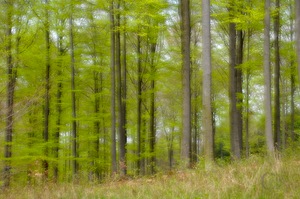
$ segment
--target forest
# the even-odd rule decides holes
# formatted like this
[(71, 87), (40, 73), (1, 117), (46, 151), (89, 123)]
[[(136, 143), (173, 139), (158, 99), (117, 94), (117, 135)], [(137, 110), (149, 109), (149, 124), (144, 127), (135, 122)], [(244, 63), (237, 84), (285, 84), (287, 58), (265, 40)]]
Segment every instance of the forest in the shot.
[[(121, 179), (160, 175), (164, 176), (173, 172), (181, 178), (181, 171), (197, 172), (200, 167), (204, 171), (210, 171), (220, 167), (231, 167), (237, 164), (257, 166), (255, 162), (276, 161), (289, 155), (296, 156), (300, 151), (299, 141), (300, 131), (299, 81), (300, 71), (300, 2), (296, 0), (91, 0), (1, 0), (0, 23), (0, 170), (0, 186), (5, 188), (43, 183), (102, 183), (116, 178)], [(294, 160), (288, 159), (299, 167), (299, 156)], [(193, 180), (193, 175), (188, 173), (182, 178)], [(266, 178), (262, 172), (260, 180)]]

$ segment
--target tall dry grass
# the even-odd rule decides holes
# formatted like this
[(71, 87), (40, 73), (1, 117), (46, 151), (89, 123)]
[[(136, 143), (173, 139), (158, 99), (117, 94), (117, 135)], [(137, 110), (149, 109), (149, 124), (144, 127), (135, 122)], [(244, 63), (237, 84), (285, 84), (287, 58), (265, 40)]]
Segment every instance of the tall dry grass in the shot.
[(109, 179), (105, 182), (101, 184), (74, 184), (70, 183), (64, 184), (54, 184), (50, 183), (43, 185), (21, 187), (15, 186), (4, 192), (0, 193), (0, 198), (15, 199), (21, 198), (40, 199), (64, 198), (79, 199), (85, 198), (89, 199), (108, 198), (120, 199), (133, 198), (149, 199), (178, 198), (238, 198), (252, 199), (259, 198), (270, 198), (274, 199), (279, 198), (300, 198), (300, 156), (295, 156), (291, 157), (285, 157), (274, 160), (266, 160), (260, 157), (251, 157), (248, 159), (222, 166), (215, 165), (209, 172), (201, 168), (191, 170), (170, 172), (169, 174), (160, 173), (154, 176), (123, 180)]

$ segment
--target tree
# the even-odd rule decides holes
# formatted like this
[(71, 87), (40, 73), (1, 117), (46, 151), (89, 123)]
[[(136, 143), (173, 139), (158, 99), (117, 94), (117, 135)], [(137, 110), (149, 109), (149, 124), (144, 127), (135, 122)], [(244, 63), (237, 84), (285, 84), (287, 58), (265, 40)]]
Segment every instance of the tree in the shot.
[(49, 177), (48, 176), (48, 172), (49, 164), (47, 158), (48, 154), (48, 150), (49, 130), (49, 126), (50, 106), (50, 71), (51, 67), (50, 62), (50, 39), (49, 18), (49, 10), (48, 5), (49, 7), (49, 1), (45, 0), (44, 5), (45, 3), (45, 20), (44, 24), (45, 28), (45, 35), (46, 51), (45, 56), (46, 54), (45, 60), (46, 58), (45, 77), (45, 94), (44, 115), (44, 130), (43, 134), (45, 145), (46, 143), (45, 150), (45, 160), (43, 161), (44, 173), (45, 178)]
[(300, 81), (300, 51), (300, 2), (296, 0), (295, 1), (295, 12), (296, 16), (295, 29), (296, 48), (297, 52), (297, 57), (298, 73), (298, 78), (299, 80), (297, 81)]
[(181, 28), (181, 44), (182, 62), (183, 80), (182, 84), (183, 90), (183, 128), (182, 132), (181, 151), (181, 159), (185, 167), (189, 167), (191, 158), (190, 159), (191, 141), (191, 103), (190, 80), (190, 34), (191, 30), (190, 25), (190, 0), (181, 0), (180, 3)]
[(264, 89), (265, 97), (264, 95), (265, 105), (265, 116), (266, 114), (265, 123), (265, 131), (267, 148), (269, 155), (273, 155), (274, 151), (274, 144), (272, 128), (272, 118), (271, 97), (271, 80), (270, 59), (270, 5), (270, 0), (265, 0), (265, 5), (264, 32), (264, 79), (265, 83), (264, 85)]
[(13, 32), (12, 34), (13, 22), (12, 20), (13, 16), (13, 11), (14, 1), (10, 0), (5, 2), (6, 16), (6, 33), (5, 37), (6, 41), (5, 47), (7, 74), (8, 79), (6, 88), (7, 92), (6, 105), (7, 110), (6, 111), (6, 123), (5, 136), (4, 155), (5, 159), (4, 172), (4, 187), (8, 187), (10, 185), (11, 173), (11, 162), (10, 158), (12, 157), (12, 140), (13, 136), (14, 112), (14, 96), (16, 80), (16, 70), (14, 66), (13, 59), (12, 50), (12, 40)]
[(77, 177), (78, 169), (78, 164), (77, 160), (78, 156), (77, 145), (77, 122), (76, 103), (76, 96), (75, 77), (75, 58), (74, 41), (73, 22), (73, 9), (71, 9), (71, 14), (69, 19), (70, 47), (70, 56), (71, 62), (70, 66), (71, 70), (71, 90), (72, 110), (72, 154), (73, 158), (72, 162), (73, 176), (75, 178)]
[(125, 124), (126, 119), (125, 104), (126, 100), (124, 94), (124, 89), (126, 86), (126, 82), (122, 81), (125, 78), (123, 77), (126, 72), (123, 72), (122, 68), (126, 67), (125, 66), (121, 67), (121, 33), (120, 29), (121, 24), (120, 11), (120, 0), (118, 0), (117, 3), (116, 10), (117, 8), (116, 21), (116, 42), (116, 65), (117, 87), (117, 94), (118, 114), (119, 136), (119, 161), (120, 165), (119, 165), (122, 175), (126, 175), (126, 144), (127, 140), (126, 131), (126, 122)]
[(115, 105), (115, 44), (116, 46), (115, 39), (115, 33), (114, 6), (114, 2), (113, 0), (111, 1), (110, 10), (110, 16), (111, 36), (111, 48), (111, 59), (110, 63), (111, 71), (111, 159), (112, 173), (116, 173), (117, 172), (116, 147), (116, 124)]
[(237, 89), (238, 82), (238, 78), (237, 61), (236, 63), (237, 57), (237, 50), (236, 46), (237, 38), (236, 24), (233, 21), (234, 16), (235, 12), (234, 5), (234, 1), (231, 1), (230, 4), (229, 13), (231, 20), (229, 24), (229, 55), (230, 77), (230, 87), (229, 91), (230, 95), (230, 121), (231, 143), (231, 149), (232, 157), (235, 159), (240, 159), (241, 157), (241, 145), (240, 120), (239, 118), (240, 116), (238, 108), (238, 87)]
[(203, 73), (203, 118), (202, 122), (204, 135), (204, 140), (205, 144), (204, 148), (205, 152), (205, 164), (206, 168), (209, 168), (213, 161), (214, 157), (214, 147), (213, 149), (214, 143), (212, 115), (212, 105), (211, 101), (212, 99), (211, 92), (212, 88), (211, 83), (212, 76), (211, 57), (211, 38), (210, 29), (211, 31), (210, 24), (210, 0), (202, 0), (202, 13), (203, 33), (202, 37), (203, 45), (203, 59), (202, 63), (204, 72)]
[(281, 140), (280, 118), (280, 109), (281, 105), (280, 100), (280, 45), (279, 41), (280, 33), (280, 4), (279, 0), (276, 0), (276, 14), (274, 20), (274, 31), (275, 39), (274, 43), (275, 51), (275, 72), (274, 77), (275, 89), (275, 93), (274, 114), (274, 135), (275, 146), (277, 150), (280, 150), (282, 145)]

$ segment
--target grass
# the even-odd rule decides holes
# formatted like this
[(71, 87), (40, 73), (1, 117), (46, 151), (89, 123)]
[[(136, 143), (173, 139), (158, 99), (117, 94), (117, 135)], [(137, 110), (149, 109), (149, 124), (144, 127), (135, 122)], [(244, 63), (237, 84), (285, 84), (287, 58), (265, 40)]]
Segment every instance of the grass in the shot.
[(271, 199), (284, 198), (300, 198), (300, 160), (299, 156), (286, 158), (284, 157), (279, 160), (268, 161), (258, 157), (251, 157), (248, 159), (222, 166), (215, 166), (209, 171), (199, 168), (191, 170), (181, 171), (176, 171), (166, 174), (162, 173), (149, 177), (144, 177), (127, 180), (108, 180), (101, 184), (96, 185), (82, 184), (49, 184), (37, 186), (13, 187), (10, 190), (0, 193), (0, 198), (14, 199), (23, 198), (37, 199), (41, 198), (46, 199), (58, 198), (65, 199), (80, 199), (84, 198), (91, 199), (108, 198), (119, 199), (127, 199), (139, 198), (143, 199), (184, 198), (213, 198), (246, 198)]

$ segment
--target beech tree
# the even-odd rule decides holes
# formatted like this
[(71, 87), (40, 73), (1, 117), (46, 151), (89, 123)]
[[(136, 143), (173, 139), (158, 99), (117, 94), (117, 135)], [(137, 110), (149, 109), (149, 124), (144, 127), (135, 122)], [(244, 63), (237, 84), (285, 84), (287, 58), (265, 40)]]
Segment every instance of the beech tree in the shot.
[(190, 25), (190, 4), (189, 0), (181, 0), (180, 3), (181, 28), (181, 44), (182, 62), (183, 80), (182, 84), (183, 92), (183, 120), (181, 148), (181, 158), (185, 166), (189, 168), (191, 157), (190, 158), (191, 142), (191, 103), (190, 80), (190, 34), (191, 30)]

